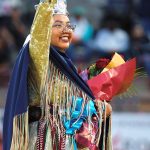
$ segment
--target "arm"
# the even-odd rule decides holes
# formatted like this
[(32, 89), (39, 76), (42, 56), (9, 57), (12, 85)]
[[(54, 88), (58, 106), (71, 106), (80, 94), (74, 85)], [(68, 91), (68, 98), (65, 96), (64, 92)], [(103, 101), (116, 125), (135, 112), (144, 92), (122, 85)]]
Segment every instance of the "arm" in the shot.
[(54, 0), (50, 0), (53, 2), (49, 3), (48, 0), (44, 2), (39, 4), (37, 8), (35, 16), (31, 29), (30, 36), (31, 36), (29, 48), (30, 55), (31, 59), (30, 64), (30, 70), (33, 77), (36, 82), (37, 88), (41, 91), (46, 79), (47, 69), (48, 71), (49, 57), (49, 50), (51, 35), (51, 25), (52, 13), (53, 7), (55, 3)]

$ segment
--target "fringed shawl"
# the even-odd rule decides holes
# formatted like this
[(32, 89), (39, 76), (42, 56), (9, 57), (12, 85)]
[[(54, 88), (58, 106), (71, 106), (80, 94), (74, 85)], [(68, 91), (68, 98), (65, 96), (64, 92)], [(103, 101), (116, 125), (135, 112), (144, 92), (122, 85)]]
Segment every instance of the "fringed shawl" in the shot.
[(63, 73), (73, 82), (82, 90), (92, 99), (94, 99), (94, 96), (91, 91), (89, 87), (88, 86), (79, 75), (77, 72), (77, 71), (72, 62), (66, 54), (61, 52), (59, 52), (56, 48), (52, 47), (51, 48), (50, 58), (54, 63), (62, 72)]
[[(28, 100), (29, 100), (28, 96), (27, 85), (27, 77), (29, 62), (29, 44), (26, 44), (21, 50), (17, 58), (16, 63), (13, 70), (11, 80), (9, 86), (6, 104), (5, 109), (4, 119), (4, 123), (3, 140), (4, 150), (10, 150), (11, 140), (12, 138), (13, 122), (14, 117), (27, 112), (29, 104)], [(67, 64), (67, 58), (69, 61), (69, 58), (62, 57), (58, 51), (51, 47), (51, 51), (50, 58), (59, 69), (73, 82), (82, 90), (92, 99), (94, 99), (94, 97), (91, 91), (84, 81), (82, 79), (77, 73), (75, 68), (71, 62)]]

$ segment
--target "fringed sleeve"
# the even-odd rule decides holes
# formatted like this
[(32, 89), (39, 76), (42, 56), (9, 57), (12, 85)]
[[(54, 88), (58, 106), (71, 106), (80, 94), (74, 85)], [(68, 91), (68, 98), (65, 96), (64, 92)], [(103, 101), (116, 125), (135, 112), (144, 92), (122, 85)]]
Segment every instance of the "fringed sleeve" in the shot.
[(48, 69), (49, 61), (49, 53), (50, 53), (49, 49), (51, 36), (51, 31), (52, 11), (56, 0), (52, 0), (50, 4), (48, 1), (41, 3), (38, 5), (34, 20), (31, 29), (31, 34), (30, 32), (31, 37), (29, 46), (30, 58), (31, 58), (30, 61), (29, 76), (33, 78), (29, 79), (32, 83), (31, 86), (34, 87), (39, 94), (41, 100), (41, 93), (44, 87), (46, 81), (46, 77)]
[(29, 97), (29, 101), (30, 105), (34, 106), (38, 106), (41, 105), (41, 101), (43, 103), (44, 96), (41, 95), (43, 95), (43, 91), (47, 91), (44, 89), (46, 88), (45, 85), (48, 71), (49, 67), (48, 68), (49, 62), (49, 58), (50, 48), (49, 50), (50, 45), (51, 35), (51, 28), (52, 22), (51, 24), (52, 18), (52, 13), (54, 5), (56, 2), (56, 0), (51, 0), (51, 3), (47, 1), (44, 2), (39, 4), (37, 8), (34, 20), (31, 28), (30, 37), (29, 51), (30, 55), (30, 62), (28, 74), (28, 85)]

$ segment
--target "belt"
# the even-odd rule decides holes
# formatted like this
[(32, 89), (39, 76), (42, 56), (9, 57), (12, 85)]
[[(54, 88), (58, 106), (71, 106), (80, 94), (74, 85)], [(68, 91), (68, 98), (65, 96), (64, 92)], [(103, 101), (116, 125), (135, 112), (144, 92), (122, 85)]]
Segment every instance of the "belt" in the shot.
[(41, 107), (35, 106), (30, 106), (29, 109), (29, 123), (36, 122), (34, 121), (39, 121), (41, 117), (42, 113)]

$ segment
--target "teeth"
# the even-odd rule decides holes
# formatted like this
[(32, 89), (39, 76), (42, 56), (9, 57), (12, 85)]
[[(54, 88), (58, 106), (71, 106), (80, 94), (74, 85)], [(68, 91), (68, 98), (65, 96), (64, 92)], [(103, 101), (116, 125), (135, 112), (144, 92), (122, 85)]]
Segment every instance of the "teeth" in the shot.
[(63, 37), (60, 39), (64, 40), (68, 40), (70, 38), (66, 37)]

